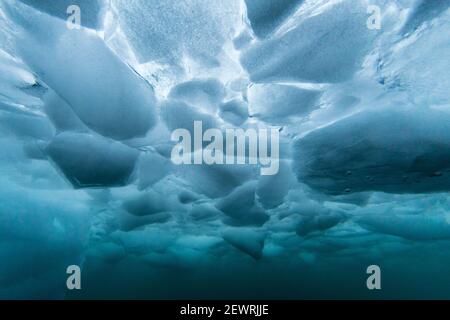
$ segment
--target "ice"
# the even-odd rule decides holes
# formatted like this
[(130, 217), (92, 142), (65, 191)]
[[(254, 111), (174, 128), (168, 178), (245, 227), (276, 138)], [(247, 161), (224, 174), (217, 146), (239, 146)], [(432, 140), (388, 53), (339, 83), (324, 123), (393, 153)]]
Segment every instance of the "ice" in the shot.
[[(23, 24), (24, 28), (21, 36), (17, 41), (17, 46), (21, 57), (40, 78), (71, 106), (76, 115), (91, 129), (103, 135), (116, 139), (122, 140), (144, 135), (155, 123), (154, 105), (155, 101), (153, 90), (148, 83), (141, 78), (128, 66), (119, 59), (106, 45), (100, 37), (86, 29), (75, 30), (69, 30), (63, 21), (41, 14), (33, 12), (26, 16), (27, 22), (21, 22), (24, 17), (16, 18)], [(43, 30), (51, 30), (51, 34), (45, 36)]]
[(22, 139), (33, 138), (43, 140), (50, 140), (54, 136), (55, 132), (54, 128), (50, 122), (46, 117), (35, 115), (29, 115), (17, 114), (5, 112), (0, 112), (0, 127), (6, 128), (9, 131), (15, 133), (15, 135), (24, 138)]
[(247, 16), (250, 21), (253, 30), (256, 35), (261, 38), (265, 38), (278, 28), (295, 10), (304, 0), (283, 0), (279, 1), (261, 0), (245, 0), (247, 11)]
[(447, 9), (450, 5), (449, 1), (436, 1), (418, 0), (417, 5), (413, 8), (411, 13), (401, 31), (405, 34), (413, 32), (418, 28), (425, 22), (437, 17)]
[(203, 164), (201, 165), (193, 165), (177, 167), (176, 170), (177, 174), (190, 184), (190, 188), (195, 192), (214, 198), (222, 197), (227, 195), (237, 187), (256, 176), (256, 168), (252, 165), (209, 165)]
[(32, 91), (39, 86), (35, 77), (25, 65), (6, 52), (0, 49), (0, 108), (4, 110), (20, 113), (36, 113), (39, 108), (42, 104), (38, 97), (26, 93)]
[(214, 112), (218, 107), (218, 106), (225, 96), (225, 89), (221, 83), (216, 79), (210, 78), (208, 79), (194, 79), (190, 81), (181, 83), (173, 87), (170, 92), (169, 97), (175, 99), (183, 101), (193, 106), (199, 107), (205, 110)]
[(199, 200), (200, 196), (194, 192), (193, 192), (189, 190), (182, 190), (178, 195), (178, 200), (182, 203), (189, 203)]
[(238, 50), (240, 50), (244, 48), (251, 42), (253, 38), (249, 31), (247, 29), (243, 31), (235, 38), (233, 40), (234, 47)]
[(287, 194), (291, 186), (293, 176), (292, 171), (291, 164), (285, 160), (280, 161), (279, 169), (278, 173), (274, 175), (259, 176), (256, 191), (257, 196), (259, 201), (263, 204), (263, 206), (268, 208), (275, 207), (283, 203), (284, 198)]
[(58, 270), (65, 270), (67, 265), (82, 262), (83, 250), (87, 243), (89, 232), (89, 209), (86, 204), (86, 197), (79, 193), (69, 190), (35, 190), (18, 185), (13, 181), (6, 180), (2, 177), (2, 185), (8, 185), (8, 189), (2, 188), (0, 196), (0, 256), (3, 262), (0, 267), (0, 298), (5, 299), (47, 298), (56, 299), (64, 298), (64, 290), (60, 283), (65, 281), (65, 275), (63, 271), (59, 276)]
[(344, 218), (341, 214), (332, 212), (328, 214), (317, 215), (313, 216), (303, 216), (298, 226), (296, 231), (298, 235), (303, 236), (309, 235), (311, 233), (317, 231), (324, 231), (334, 227), (338, 224), (344, 220)]
[(450, 186), (449, 173), (450, 146), (446, 141), (450, 131), (450, 114), (428, 108), (386, 107), (373, 111), (364, 111), (314, 131), (295, 141), (293, 154), (295, 165), (295, 171), (299, 180), (308, 184), (312, 187), (330, 194), (341, 194), (374, 190), (395, 193), (415, 193), (448, 191)]
[(220, 105), (220, 110), (219, 114), (222, 119), (226, 121), (235, 126), (241, 126), (247, 119), (249, 115), (247, 103), (240, 99), (234, 99), (224, 103)]
[[(140, 299), (269, 298), (358, 298), (371, 296), (354, 274), (364, 274), (367, 264), (379, 264), (383, 271), (397, 277), (383, 280), (392, 290), (380, 292), (380, 297), (396, 296), (398, 287), (415, 299), (424, 287), (442, 286), (437, 298), (448, 297), (447, 276), (437, 273), (449, 260), (450, 158), (449, 1), (401, 0), (230, 0), (167, 0), (22, 1), (4, 0), (0, 2), (0, 260), (0, 298), (136, 298)], [(261, 164), (175, 164), (170, 157), (177, 142), (171, 139), (174, 130), (187, 129), (194, 136), (194, 121), (202, 121), (202, 129), (275, 129), (280, 134), (278, 172), (273, 175), (261, 175)], [(82, 291), (65, 290), (66, 268), (73, 263), (82, 267)], [(70, 30), (66, 24), (68, 4), (80, 5), (82, 28)], [(381, 27), (378, 31), (368, 26), (373, 5), (381, 7)], [(200, 146), (187, 151), (192, 156), (201, 154)]]
[(135, 51), (140, 62), (156, 61), (163, 64), (181, 65), (181, 60), (187, 56), (192, 58), (202, 64), (215, 66), (219, 63), (216, 57), (222, 50), (224, 42), (233, 35), (233, 30), (240, 24), (240, 4), (238, 0), (212, 2), (207, 0), (182, 1), (176, 0), (162, 1), (135, 0), (131, 1), (125, 0), (113, 0), (112, 5), (115, 10), (119, 24), (125, 35)]
[(256, 183), (253, 181), (251, 181), (238, 188), (233, 192), (225, 198), (221, 200), (218, 204), (218, 208), (224, 212), (228, 214), (236, 214), (239, 210), (246, 211), (250, 210), (254, 206), (255, 202), (255, 193)]
[(145, 252), (153, 251), (162, 253), (166, 251), (176, 241), (177, 235), (174, 233), (168, 233), (156, 228), (153, 228), (145, 230), (136, 230), (129, 232), (117, 231), (112, 234), (113, 239), (122, 244), (126, 251), (138, 254)]
[(130, 213), (136, 216), (144, 216), (162, 212), (168, 210), (167, 202), (163, 199), (161, 194), (151, 191), (140, 194), (137, 196), (124, 202), (123, 207)]
[(58, 135), (51, 141), (46, 150), (53, 162), (55, 162), (65, 176), (75, 188), (124, 186), (129, 183), (130, 177), (135, 167), (139, 152), (121, 143), (91, 134), (66, 132)]
[(137, 168), (139, 180), (138, 185), (140, 189), (145, 189), (161, 180), (168, 174), (171, 172), (171, 164), (169, 159), (167, 159), (158, 153), (153, 151), (150, 151), (146, 153), (141, 155), (139, 161)]
[(44, 110), (49, 119), (51, 120), (55, 128), (60, 132), (67, 131), (71, 131), (88, 132), (89, 130), (81, 121), (66, 102), (62, 99), (53, 91), (49, 90), (46, 94), (43, 99), (44, 103)]
[(418, 215), (409, 215), (381, 214), (371, 214), (363, 217), (358, 221), (361, 225), (369, 230), (401, 237), (412, 240), (435, 240), (450, 239), (450, 226), (446, 217), (440, 216)]
[[(392, 90), (402, 93), (407, 95), (408, 100), (419, 106), (432, 106), (441, 107), (448, 110), (450, 100), (447, 89), (450, 84), (450, 79), (448, 76), (448, 61), (447, 56), (450, 47), (447, 40), (450, 35), (450, 31), (447, 22), (450, 17), (450, 10), (442, 10), (440, 19), (433, 20), (429, 27), (423, 30), (418, 30), (408, 37), (403, 39), (381, 54), (381, 59), (377, 67), (378, 71), (379, 81)], [(428, 1), (426, 6), (431, 6)], [(439, 1), (431, 1), (438, 4)], [(442, 1), (448, 4), (447, 1)]]
[(251, 229), (239, 228), (231, 228), (224, 231), (222, 235), (225, 241), (226, 241), (239, 250), (247, 254), (256, 260), (258, 260), (262, 258), (264, 246), (265, 235), (260, 232)]
[(202, 112), (198, 107), (192, 106), (183, 102), (175, 100), (169, 100), (162, 103), (160, 107), (161, 111), (161, 117), (165, 122), (168, 128), (172, 131), (178, 129), (185, 129), (190, 132), (192, 137), (194, 136), (194, 121), (201, 121), (203, 130), (206, 130), (212, 128), (216, 128), (219, 126), (217, 118), (208, 113)]
[(366, 26), (367, 18), (367, 8), (360, 0), (350, 0), (337, 3), (328, 7), (318, 14), (305, 17), (295, 25), (278, 32), (273, 37), (258, 43), (244, 51), (241, 57), (242, 64), (250, 75), (252, 82), (285, 82), (290, 81), (324, 83), (336, 83), (350, 79), (356, 71), (360, 69), (365, 55), (369, 52), (378, 30), (368, 30)]
[(249, 88), (248, 93), (249, 107), (249, 111), (252, 117), (256, 117), (264, 121), (275, 124), (280, 124), (289, 123), (289, 119), (301, 118), (309, 115), (314, 110), (318, 108), (319, 100), (321, 93), (320, 91), (308, 90), (289, 85), (271, 84), (255, 84)]
[(120, 230), (123, 231), (129, 232), (129, 231), (141, 229), (154, 224), (159, 224), (168, 222), (172, 218), (171, 214), (167, 212), (163, 212), (155, 213), (150, 215), (138, 216), (124, 212), (120, 214), (119, 219)]
[(382, 193), (375, 193), (371, 198), (367, 206), (356, 210), (356, 222), (365, 229), (373, 232), (390, 235), (416, 241), (444, 240), (449, 238), (448, 210), (449, 206), (447, 193), (435, 193), (431, 195), (396, 195), (394, 198)]
[(257, 185), (255, 181), (249, 181), (233, 190), (231, 193), (217, 202), (216, 207), (232, 219), (226, 220), (227, 224), (234, 225), (263, 225), (269, 218), (262, 208), (260, 208), (256, 201), (255, 194)]
[(206, 220), (214, 220), (218, 217), (222, 215), (222, 212), (217, 209), (213, 204), (207, 203), (202, 203), (198, 204), (193, 204), (192, 208), (189, 214), (193, 219), (197, 221)]

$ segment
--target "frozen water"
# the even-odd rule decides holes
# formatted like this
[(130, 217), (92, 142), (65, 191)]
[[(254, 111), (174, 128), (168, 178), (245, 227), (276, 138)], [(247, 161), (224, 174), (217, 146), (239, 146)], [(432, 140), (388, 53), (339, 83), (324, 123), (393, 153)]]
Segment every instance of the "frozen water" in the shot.
[(256, 181), (250, 181), (234, 189), (230, 194), (218, 201), (216, 207), (226, 214), (230, 219), (224, 220), (231, 225), (262, 225), (270, 218), (256, 202)]
[(185, 102), (191, 105), (205, 109), (206, 111), (210, 110), (215, 111), (225, 95), (225, 89), (221, 83), (216, 79), (211, 78), (209, 79), (194, 79), (190, 81), (181, 83), (173, 87), (168, 96), (173, 99), (177, 99)]
[(262, 253), (264, 246), (264, 242), (265, 238), (264, 235), (255, 230), (247, 229), (240, 228), (238, 229), (228, 229), (223, 232), (223, 239), (233, 246), (255, 259), (259, 259), (262, 257)]
[[(381, 265), (385, 289), (377, 297), (423, 298), (425, 286), (427, 297), (448, 298), (450, 277), (441, 268), (450, 262), (449, 193), (450, 184), (449, 1), (412, 0), (216, 0), (126, 0), (66, 1), (2, 0), (0, 8), (0, 298), (248, 298), (374, 298), (361, 281), (369, 264)], [(202, 121), (203, 130), (216, 129), (223, 134), (228, 129), (275, 129), (280, 137), (279, 171), (274, 175), (260, 175), (261, 164), (215, 164), (175, 165), (171, 160), (173, 130), (186, 129), (194, 136), (193, 121)], [(65, 291), (66, 266), (76, 263), (82, 267), (83, 291)], [(68, 4), (81, 6), (81, 28), (67, 29)], [(380, 8), (381, 28), (369, 28), (372, 4)], [(189, 155), (201, 154), (198, 148)]]
[(61, 132), (66, 131), (75, 131), (88, 132), (89, 130), (82, 122), (72, 110), (70, 106), (53, 91), (49, 90), (43, 98), (44, 106), (44, 110), (46, 114), (53, 124), (56, 129)]
[(249, 109), (252, 116), (273, 124), (281, 124), (288, 123), (293, 118), (299, 118), (308, 116), (313, 110), (318, 108), (318, 101), (322, 92), (303, 89), (291, 85), (269, 84), (256, 84), (248, 89)]
[(287, 19), (304, 0), (283, 0), (275, 2), (268, 0), (245, 0), (247, 11), (247, 16), (250, 21), (253, 30), (256, 35), (263, 38), (269, 35)]
[(112, 5), (115, 10), (119, 24), (129, 42), (132, 46), (140, 62), (156, 61), (160, 63), (182, 66), (181, 60), (187, 55), (200, 63), (213, 66), (219, 64), (218, 57), (226, 40), (231, 38), (233, 31), (240, 18), (240, 5), (238, 0), (222, 1), (195, 0), (191, 1), (168, 0), (163, 2), (152, 0), (113, 0)]
[(75, 188), (109, 186), (117, 186), (126, 185), (134, 169), (139, 153), (139, 152), (120, 143), (101, 137), (90, 134), (74, 133), (61, 133), (52, 140), (46, 150), (51, 159), (55, 162)]
[(290, 162), (283, 160), (280, 163), (278, 174), (272, 175), (259, 176), (256, 190), (256, 194), (260, 202), (266, 207), (275, 207), (283, 203), (285, 195), (287, 195), (292, 183), (292, 170)]
[(402, 29), (403, 33), (407, 33), (414, 32), (418, 28), (425, 22), (433, 19), (438, 16), (446, 10), (450, 5), (449, 1), (434, 1), (418, 0), (416, 6), (411, 9), (411, 13)]
[(153, 151), (150, 151), (140, 156), (138, 167), (138, 171), (139, 181), (138, 185), (139, 189), (144, 189), (154, 184), (165, 177), (165, 176), (171, 172), (171, 165), (170, 161), (158, 153)]
[(334, 5), (318, 15), (313, 15), (300, 20), (293, 26), (278, 33), (266, 41), (258, 42), (244, 51), (240, 61), (254, 82), (284, 82), (289, 81), (325, 83), (330, 82), (335, 83), (350, 79), (361, 66), (365, 55), (369, 53), (372, 44), (377, 31), (368, 32), (366, 27), (367, 15), (367, 7), (359, 0), (348, 0)]
[(224, 120), (236, 126), (242, 125), (247, 119), (249, 115), (247, 103), (244, 101), (238, 99), (234, 99), (224, 103), (220, 105), (220, 117)]
[[(342, 194), (363, 191), (374, 190), (397, 193), (412, 193), (448, 191), (450, 186), (449, 175), (450, 145), (445, 141), (450, 131), (450, 115), (441, 111), (423, 108), (401, 108), (382, 108), (375, 111), (364, 111), (312, 132), (294, 142), (294, 151), (295, 171), (299, 179), (324, 192), (335, 194)], [(333, 140), (329, 139), (332, 134)]]
[[(17, 40), (17, 46), (20, 56), (41, 79), (63, 99), (64, 99), (82, 121), (93, 130), (103, 135), (117, 139), (128, 139), (146, 134), (149, 129), (155, 124), (154, 106), (155, 102), (153, 90), (148, 83), (139, 76), (110, 50), (100, 37), (86, 29), (70, 30), (66, 28), (65, 22), (45, 15), (32, 12), (17, 19), (24, 27)], [(46, 37), (44, 30), (52, 30)]]
[(203, 130), (215, 128), (219, 126), (217, 118), (210, 114), (202, 111), (199, 107), (190, 105), (180, 101), (174, 100), (168, 100), (164, 102), (160, 105), (161, 112), (161, 116), (170, 130), (173, 131), (177, 129), (184, 129), (188, 130), (191, 134), (191, 136), (194, 136), (194, 122), (197, 121), (202, 122), (202, 126)]

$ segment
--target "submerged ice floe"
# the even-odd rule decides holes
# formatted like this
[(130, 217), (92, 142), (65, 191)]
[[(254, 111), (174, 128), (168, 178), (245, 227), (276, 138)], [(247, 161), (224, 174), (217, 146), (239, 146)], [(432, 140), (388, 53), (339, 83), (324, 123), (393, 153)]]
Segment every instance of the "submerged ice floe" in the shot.
[[(107, 288), (119, 287), (132, 296), (134, 291), (118, 278), (129, 278), (130, 283), (139, 283), (137, 297), (175, 297), (163, 284), (178, 281), (189, 288), (188, 276), (208, 282), (220, 273), (219, 285), (228, 288), (234, 278), (226, 273), (235, 269), (237, 279), (257, 280), (270, 274), (268, 282), (280, 296), (295, 297), (294, 281), (307, 282), (313, 276), (312, 267), (329, 272), (329, 267), (377, 263), (396, 267), (403, 256), (406, 264), (420, 259), (414, 253), (435, 250), (439, 259), (448, 261), (450, 169), (450, 8), (448, 1), (402, 0), (286, 0), (80, 1), (3, 0), (0, 4), (0, 219), (0, 297), (64, 298), (65, 293), (65, 272), (67, 265), (81, 265), (89, 283), (86, 295), (110, 296)], [(226, 132), (277, 132), (279, 145), (257, 143), (273, 156), (278, 153), (276, 174), (261, 175), (264, 164), (249, 143), (243, 147), (244, 158), (225, 148), (214, 157), (236, 157), (238, 161), (209, 164), (203, 161), (186, 165), (170, 158), (176, 145), (171, 133), (181, 129), (195, 137), (196, 122), (217, 134), (189, 148), (188, 158), (197, 158), (216, 138), (225, 146)], [(76, 28), (67, 27), (68, 5), (80, 7), (81, 25)], [(370, 6), (379, 8), (380, 25), (370, 23), (374, 13)], [(252, 298), (268, 295), (267, 291), (254, 289)], [(139, 282), (143, 279), (152, 279), (153, 290)], [(208, 287), (197, 283), (201, 294)]]
[(450, 131), (450, 115), (443, 111), (415, 107), (409, 108), (399, 107), (379, 108), (374, 111), (363, 111), (322, 128), (318, 129), (295, 141), (293, 145), (294, 150), (293, 155), (299, 180), (307, 182), (311, 186), (326, 192), (336, 194), (365, 191), (380, 191), (396, 193), (414, 193), (447, 191), (449, 185), (450, 159), (450, 145), (446, 141)]
[(287, 22), (274, 36), (251, 47), (242, 54), (241, 62), (254, 82), (279, 82), (292, 81), (296, 82), (333, 83), (349, 80), (354, 72), (358, 70), (365, 56), (369, 52), (377, 32), (370, 31), (365, 27), (367, 19), (367, 4), (359, 0), (353, 1), (349, 0), (330, 5), (317, 14), (305, 12), (304, 16), (300, 15), (299, 19)]
[(50, 158), (62, 171), (75, 188), (86, 187), (102, 187), (128, 185), (130, 176), (134, 170), (135, 164), (139, 155), (138, 151), (119, 142), (113, 141), (106, 138), (89, 134), (77, 133), (61, 133), (52, 139), (46, 148), (46, 152)]
[(322, 92), (315, 90), (309, 90), (296, 87), (292, 85), (268, 84), (255, 84), (249, 88), (248, 93), (249, 108), (252, 116), (275, 125), (285, 124), (293, 121), (297, 118), (302, 118), (309, 115), (311, 112), (319, 107), (319, 99)]

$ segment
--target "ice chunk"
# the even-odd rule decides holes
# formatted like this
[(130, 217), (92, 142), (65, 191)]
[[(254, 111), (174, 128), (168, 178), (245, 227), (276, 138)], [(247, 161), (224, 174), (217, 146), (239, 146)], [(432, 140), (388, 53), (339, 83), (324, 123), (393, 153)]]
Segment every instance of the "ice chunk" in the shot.
[(273, 124), (284, 124), (289, 122), (290, 117), (302, 117), (306, 116), (314, 110), (318, 108), (318, 101), (321, 95), (321, 91), (308, 90), (289, 85), (269, 84), (255, 84), (249, 88), (248, 95), (250, 113), (252, 116)]
[(292, 26), (265, 41), (256, 44), (245, 51), (241, 57), (241, 63), (248, 72), (253, 82), (296, 81), (300, 82), (333, 83), (349, 80), (362, 64), (363, 59), (371, 47), (377, 31), (367, 29), (367, 6), (359, 0), (349, 0), (330, 5), (320, 13), (301, 19), (295, 27)]
[(191, 191), (186, 189), (187, 190), (182, 190), (182, 191), (178, 193), (178, 200), (183, 204), (195, 202), (195, 201), (200, 199), (200, 196), (197, 194)]
[(127, 212), (122, 212), (119, 216), (119, 223), (121, 231), (131, 231), (143, 227), (150, 225), (156, 224), (160, 224), (168, 222), (172, 217), (171, 213), (165, 212), (161, 212), (143, 216), (138, 216), (131, 214)]
[(287, 194), (291, 186), (294, 175), (292, 171), (291, 164), (285, 160), (281, 160), (278, 173), (274, 175), (261, 175), (258, 179), (256, 193), (258, 200), (262, 203), (264, 207), (268, 208), (272, 208), (277, 206), (283, 203), (284, 198)]
[(239, 250), (247, 254), (256, 260), (262, 259), (263, 254), (264, 244), (266, 235), (261, 232), (246, 228), (229, 228), (223, 232), (223, 239)]
[(270, 218), (258, 205), (255, 200), (255, 193), (257, 184), (256, 181), (249, 181), (233, 190), (229, 195), (221, 199), (216, 203), (216, 207), (232, 219), (224, 221), (231, 225), (263, 225)]
[(173, 131), (177, 129), (185, 129), (190, 132), (192, 137), (194, 136), (194, 121), (201, 121), (202, 125), (203, 131), (213, 128), (218, 128), (219, 125), (215, 117), (207, 113), (201, 112), (196, 108), (183, 102), (174, 100), (169, 100), (161, 103), (161, 117), (164, 121), (169, 129)]
[(234, 47), (238, 50), (240, 50), (246, 47), (253, 39), (253, 38), (248, 29), (245, 29), (235, 38), (233, 40)]
[(212, 198), (222, 197), (228, 194), (236, 188), (256, 175), (256, 170), (255, 166), (249, 165), (211, 165), (204, 164), (198, 165), (176, 166), (176, 172), (185, 180), (190, 184), (193, 191), (200, 193)]
[(255, 203), (255, 197), (256, 181), (250, 181), (239, 187), (226, 197), (222, 199), (217, 203), (217, 207), (222, 211), (227, 214), (234, 215), (241, 211), (247, 211), (251, 209)]
[(189, 213), (189, 214), (193, 219), (197, 221), (204, 220), (217, 219), (221, 214), (222, 216), (222, 212), (218, 210), (215, 206), (209, 203), (202, 203), (200, 204), (193, 204), (192, 208)]
[(139, 153), (139, 152), (121, 143), (91, 134), (65, 132), (60, 134), (53, 139), (47, 148), (47, 152), (51, 158), (58, 166), (75, 188), (115, 186), (122, 186), (128, 184), (130, 176), (134, 169)]
[(195, 79), (181, 83), (172, 88), (169, 94), (170, 98), (183, 101), (193, 106), (199, 107), (207, 111), (215, 111), (225, 96), (225, 89), (221, 82), (213, 78), (207, 78), (205, 79)]
[(123, 207), (130, 213), (136, 216), (143, 216), (150, 215), (164, 211), (168, 209), (165, 201), (161, 194), (153, 191), (149, 191), (151, 192), (146, 192), (138, 195), (132, 198), (127, 200), (123, 203)]
[(405, 215), (383, 214), (369, 214), (358, 219), (358, 223), (365, 228), (371, 231), (393, 235), (413, 240), (431, 240), (450, 239), (450, 226), (447, 219), (443, 216), (439, 215)]
[(361, 192), (359, 193), (354, 193), (335, 196), (331, 197), (330, 201), (353, 204), (360, 206), (366, 206), (369, 201), (372, 194), (371, 192)]
[(247, 16), (250, 22), (254, 32), (259, 38), (264, 38), (270, 34), (280, 26), (287, 17), (294, 12), (303, 1), (304, 0), (280, 0), (276, 1), (270, 0), (245, 0), (247, 8)]
[(85, 132), (90, 131), (81, 121), (66, 102), (57, 95), (53, 90), (49, 90), (44, 97), (44, 108), (45, 112), (55, 127), (59, 131), (76, 131)]
[(412, 11), (405, 24), (402, 29), (402, 34), (407, 34), (413, 32), (425, 22), (432, 19), (437, 17), (447, 9), (448, 9), (450, 5), (450, 1), (436, 1), (420, 0), (417, 5)]
[(24, 152), (29, 159), (46, 160), (48, 160), (44, 151), (45, 142), (41, 141), (27, 141), (26, 143), (25, 141), (23, 148)]
[(155, 61), (165, 64), (181, 65), (182, 59), (186, 56), (190, 57), (202, 64), (211, 65), (218, 65), (216, 57), (222, 50), (223, 43), (231, 37), (233, 29), (241, 22), (240, 1), (236, 0), (224, 1), (194, 0), (169, 0), (163, 1), (135, 0), (131, 2), (127, 0), (113, 0), (112, 4), (115, 9), (121, 28), (137, 55), (140, 62)]
[(139, 189), (141, 190), (151, 186), (163, 178), (171, 171), (171, 162), (167, 159), (158, 153), (153, 151), (150, 151), (140, 156), (138, 167), (138, 175), (139, 179), (138, 184)]
[(294, 142), (293, 151), (296, 172), (298, 179), (321, 191), (332, 194), (341, 194), (374, 190), (396, 193), (415, 193), (439, 191), (448, 191), (450, 187), (450, 146), (448, 142), (450, 138), (450, 115), (433, 109), (419, 108), (392, 107), (371, 111), (364, 111), (312, 132)]
[(341, 222), (344, 221), (344, 216), (337, 212), (330, 212), (326, 214), (321, 214), (313, 216), (303, 216), (299, 223), (297, 227), (296, 232), (299, 236), (305, 236), (313, 232), (318, 231), (324, 231), (334, 227)]
[(271, 217), (259, 206), (252, 206), (249, 210), (244, 212), (242, 211), (236, 213), (236, 215), (229, 215), (225, 216), (222, 220), (223, 223), (230, 226), (240, 227), (245, 226), (253, 226), (260, 227), (264, 225)]
[(222, 119), (236, 126), (242, 125), (247, 119), (249, 115), (248, 112), (248, 107), (246, 102), (240, 99), (234, 99), (220, 105), (220, 110), (219, 114)]
[(25, 139), (30, 138), (34, 138), (44, 140), (51, 140), (55, 133), (55, 129), (47, 118), (42, 116), (35, 115), (31, 115), (17, 114), (6, 112), (0, 112), (0, 127), (3, 127), (14, 133), (18, 136)]
[[(380, 77), (379, 81), (389, 90), (407, 94), (409, 100), (417, 105), (436, 106), (442, 106), (448, 109), (448, 105), (450, 105), (450, 97), (448, 94), (448, 89), (450, 85), (450, 78), (448, 75), (448, 54), (450, 47), (448, 40), (450, 36), (450, 10), (447, 10), (428, 27), (406, 38), (402, 39), (383, 53), (377, 68)], [(427, 6), (429, 2), (437, 3), (441, 1), (427, 1)]]
[[(153, 90), (150, 85), (119, 59), (106, 45), (100, 37), (86, 29), (70, 30), (66, 27), (64, 22), (46, 15), (39, 15), (31, 9), (22, 16), (13, 15), (24, 27), (24, 31), (17, 41), (18, 52), (23, 59), (43, 81), (68, 103), (78, 117), (90, 128), (107, 137), (122, 140), (144, 135), (155, 123), (154, 107), (155, 101)], [(51, 30), (50, 35), (46, 30)]]

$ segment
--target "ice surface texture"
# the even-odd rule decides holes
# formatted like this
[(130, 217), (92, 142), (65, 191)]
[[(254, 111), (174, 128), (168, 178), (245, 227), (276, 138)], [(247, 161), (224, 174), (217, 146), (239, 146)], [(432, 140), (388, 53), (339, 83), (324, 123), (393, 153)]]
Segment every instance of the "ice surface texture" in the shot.
[(298, 24), (285, 31), (281, 31), (266, 41), (261, 42), (245, 51), (241, 59), (243, 65), (250, 75), (251, 80), (258, 82), (292, 81), (305, 82), (338, 82), (349, 79), (360, 66), (365, 55), (369, 52), (375, 32), (370, 33), (365, 26), (367, 18), (366, 8), (360, 0), (353, 1), (349, 0), (326, 9), (322, 14), (309, 17), (303, 21), (298, 21)]
[[(2, 0), (0, 4), (0, 298), (124, 297), (155, 298), (224, 298), (342, 297), (328, 286), (349, 288), (344, 293), (355, 299), (368, 296), (354, 275), (363, 275), (368, 264), (378, 263), (404, 285), (417, 278), (412, 270), (403, 278), (404, 269), (429, 271), (436, 287), (449, 281), (432, 271), (450, 262), (449, 242), (450, 138), (450, 1), (400, 0), (125, 0), (97, 1)], [(172, 130), (185, 129), (194, 135), (194, 121), (202, 121), (203, 129), (276, 129), (280, 136), (279, 173), (261, 177), (259, 164), (177, 165), (171, 162)], [(83, 293), (65, 291), (65, 268), (71, 264), (83, 266)], [(71, 30), (66, 24), (68, 5), (78, 5), (81, 10), (81, 28)], [(369, 28), (372, 5), (380, 8), (381, 28)], [(423, 293), (423, 285), (402, 290), (401, 297), (416, 297)], [(435, 295), (449, 298), (448, 286)], [(395, 294), (390, 286), (386, 298)]]
[[(450, 145), (446, 138), (450, 131), (450, 114), (439, 111), (416, 108), (380, 108), (375, 111), (364, 111), (322, 128), (318, 129), (299, 139), (294, 144), (294, 158), (298, 178), (323, 191), (338, 194), (371, 190), (398, 193), (404, 193), (448, 191), (450, 184), (449, 175)], [(332, 134), (333, 140), (329, 139)]]

